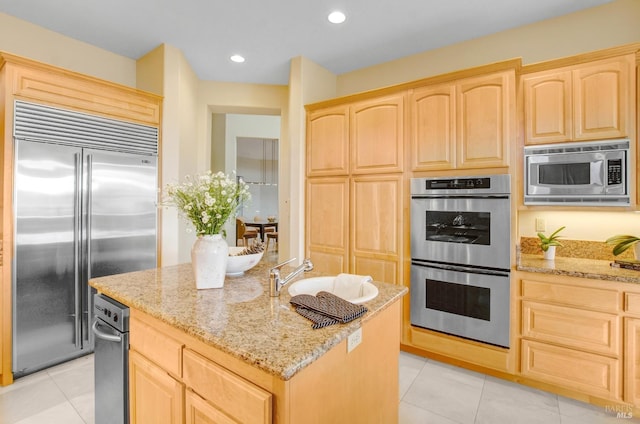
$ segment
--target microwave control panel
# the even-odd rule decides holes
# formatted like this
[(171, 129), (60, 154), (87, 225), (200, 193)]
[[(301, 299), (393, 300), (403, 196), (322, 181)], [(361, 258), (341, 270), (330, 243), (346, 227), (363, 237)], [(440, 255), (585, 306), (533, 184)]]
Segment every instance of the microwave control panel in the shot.
[(607, 161), (607, 174), (608, 185), (617, 185), (622, 184), (623, 180), (623, 170), (622, 159), (612, 159)]

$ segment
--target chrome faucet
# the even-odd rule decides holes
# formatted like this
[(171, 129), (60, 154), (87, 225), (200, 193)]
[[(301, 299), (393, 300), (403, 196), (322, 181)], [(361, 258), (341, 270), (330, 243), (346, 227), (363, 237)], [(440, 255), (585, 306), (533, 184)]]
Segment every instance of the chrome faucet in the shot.
[(280, 276), (280, 271), (281, 267), (297, 259), (295, 257), (277, 265), (270, 269), (269, 277), (270, 291), (270, 297), (278, 297), (281, 289), (293, 279), (301, 273), (311, 271), (313, 268), (313, 264), (309, 258), (304, 259), (303, 263), (299, 266), (290, 274), (283, 279)]

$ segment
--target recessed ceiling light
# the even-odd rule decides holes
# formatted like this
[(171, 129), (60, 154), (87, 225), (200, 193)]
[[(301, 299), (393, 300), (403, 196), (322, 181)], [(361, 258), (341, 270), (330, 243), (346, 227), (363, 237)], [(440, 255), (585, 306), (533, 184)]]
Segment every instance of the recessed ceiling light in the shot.
[(245, 60), (246, 59), (242, 56), (238, 54), (235, 54), (230, 57), (230, 59), (234, 62), (239, 63), (243, 63)]
[(339, 11), (333, 11), (335, 12), (331, 12), (328, 16), (328, 20), (332, 23), (337, 24), (343, 23), (346, 19), (346, 17), (344, 13)]

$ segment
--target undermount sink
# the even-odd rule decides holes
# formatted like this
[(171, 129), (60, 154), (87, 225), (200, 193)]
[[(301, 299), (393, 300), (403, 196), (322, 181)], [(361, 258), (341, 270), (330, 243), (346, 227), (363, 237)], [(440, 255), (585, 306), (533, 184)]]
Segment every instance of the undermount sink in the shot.
[(330, 277), (313, 277), (299, 280), (293, 283), (289, 286), (288, 291), (291, 296), (302, 294), (316, 295), (319, 291), (324, 291), (332, 293), (352, 303), (357, 304), (363, 303), (373, 299), (378, 295), (378, 288), (370, 282), (363, 282), (357, 296), (345, 296), (335, 292), (334, 287), (335, 276)]

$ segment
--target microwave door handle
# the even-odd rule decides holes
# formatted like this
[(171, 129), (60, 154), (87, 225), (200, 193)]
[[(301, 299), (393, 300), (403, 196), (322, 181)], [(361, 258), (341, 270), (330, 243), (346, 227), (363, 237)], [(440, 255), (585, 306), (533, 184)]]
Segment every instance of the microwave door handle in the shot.
[(592, 185), (603, 186), (605, 185), (604, 180), (605, 177), (604, 172), (604, 166), (605, 160), (597, 160), (590, 163), (590, 167), (591, 183)]

